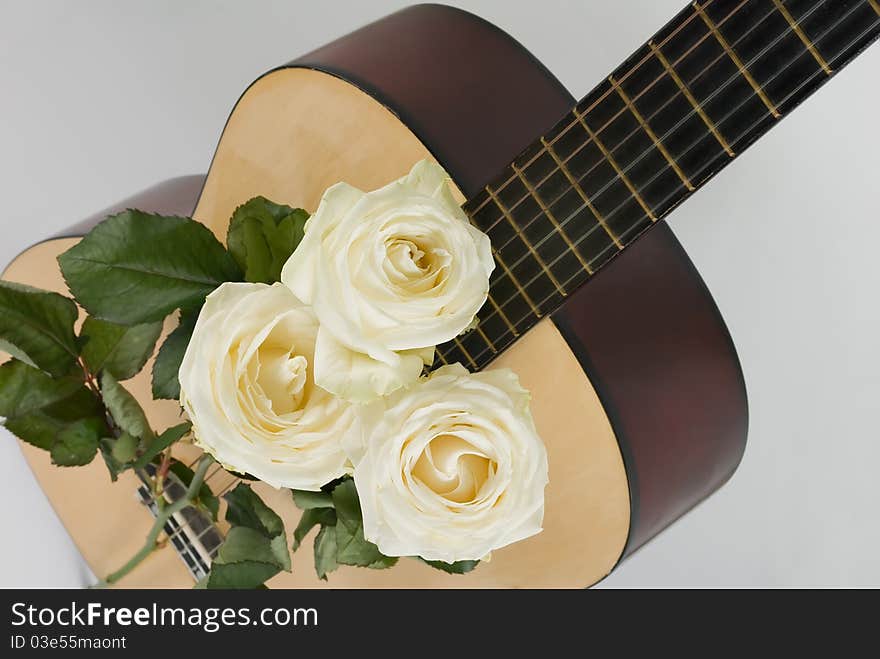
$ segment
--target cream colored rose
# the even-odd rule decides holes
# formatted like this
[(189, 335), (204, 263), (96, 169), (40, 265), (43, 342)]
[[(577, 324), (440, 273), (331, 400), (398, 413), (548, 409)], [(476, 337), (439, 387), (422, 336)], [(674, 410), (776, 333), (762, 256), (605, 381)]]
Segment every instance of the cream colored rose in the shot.
[(307, 225), (304, 238), (283, 269), (281, 279), (302, 301), (313, 305), (320, 323), (317, 341), (315, 372), (318, 385), (351, 401), (365, 402), (389, 393), (419, 378), (423, 365), (433, 362), (433, 347), (451, 339), (467, 328), (487, 298), (490, 275), (494, 266), (488, 237), (471, 225), (451, 194), (448, 177), (438, 165), (425, 160), (416, 164), (408, 176), (368, 194), (342, 182), (328, 189)]
[(363, 434), (356, 442), (345, 442), (355, 465), (354, 477), (363, 513), (364, 535), (388, 556), (414, 556), (448, 562), (486, 558), (492, 551), (540, 532), (544, 508), (544, 490), (549, 478), (546, 449), (537, 434), (529, 409), (529, 394), (520, 385), (515, 374), (507, 369), (470, 374), (459, 363), (441, 368), (409, 388), (362, 408)]
[(318, 324), (314, 313), (281, 284), (225, 283), (207, 297), (180, 368), (181, 404), (190, 417), (197, 443), (227, 468), (248, 473), (276, 487), (315, 490), (347, 472), (347, 460), (339, 439), (350, 430), (356, 416), (350, 406), (315, 385), (312, 367)]

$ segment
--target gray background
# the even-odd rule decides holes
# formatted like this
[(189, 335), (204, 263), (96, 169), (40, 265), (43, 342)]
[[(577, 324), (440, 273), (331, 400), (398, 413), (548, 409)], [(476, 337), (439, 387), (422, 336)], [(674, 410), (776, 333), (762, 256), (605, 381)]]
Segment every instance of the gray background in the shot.
[[(672, 215), (671, 223), (712, 290), (739, 349), (751, 398), (751, 433), (743, 464), (728, 485), (621, 566), (602, 586), (753, 586), (880, 585), (878, 497), (880, 364), (877, 251), (880, 240), (878, 129), (880, 46), (875, 46)], [(5, 264), (22, 248), (137, 190), (167, 177), (205, 171), (230, 108), (241, 92), (258, 74), (408, 3), (400, 2), (241, 2), (0, 0), (0, 264)], [(502, 2), (457, 2), (501, 26), (525, 43), (579, 98), (681, 8), (684, 0)], [(0, 492), (5, 502), (4, 539), (0, 547), (0, 586), (84, 585), (91, 576), (33, 480), (13, 439), (0, 429)]]

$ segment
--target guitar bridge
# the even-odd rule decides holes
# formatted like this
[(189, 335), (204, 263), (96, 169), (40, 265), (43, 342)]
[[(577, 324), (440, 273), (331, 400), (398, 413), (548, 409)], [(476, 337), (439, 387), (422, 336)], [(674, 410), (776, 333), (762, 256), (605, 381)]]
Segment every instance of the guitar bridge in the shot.
[[(168, 519), (163, 529), (168, 539), (194, 579), (198, 581), (208, 575), (212, 561), (222, 544), (224, 539), (222, 534), (207, 513), (193, 506), (188, 506)], [(144, 483), (137, 488), (137, 496), (154, 517), (158, 516), (159, 507), (147, 481), (156, 474), (156, 465), (149, 464), (139, 476)], [(186, 493), (186, 487), (174, 473), (167, 473), (165, 480), (164, 495), (167, 502), (172, 503), (184, 497)]]

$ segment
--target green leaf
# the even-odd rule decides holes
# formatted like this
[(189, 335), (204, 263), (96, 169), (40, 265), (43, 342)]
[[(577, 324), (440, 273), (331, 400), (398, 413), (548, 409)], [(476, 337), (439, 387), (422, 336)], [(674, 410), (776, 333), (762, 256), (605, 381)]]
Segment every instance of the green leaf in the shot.
[(288, 571), (292, 568), (282, 521), (246, 484), (239, 484), (233, 491), (225, 495), (228, 504), (226, 519), (233, 525), (212, 564), (211, 571), (206, 584), (206, 588), (259, 588), (266, 581), (283, 570)]
[(60, 466), (78, 466), (85, 465), (91, 462), (97, 453), (98, 445), (104, 426), (100, 419), (94, 418), (87, 418), (74, 422), (61, 430), (50, 450), (51, 458), (53, 463)]
[(137, 451), (140, 440), (127, 432), (123, 432), (119, 437), (111, 441), (111, 454), (115, 462), (121, 467), (133, 461), (137, 456)]
[(139, 372), (152, 354), (162, 329), (162, 322), (128, 326), (115, 324), (88, 316), (84, 322), (79, 335), (86, 340), (81, 354), (90, 372), (96, 374), (106, 370), (120, 381), (131, 378)]
[(309, 214), (304, 210), (276, 204), (262, 197), (255, 197), (234, 210), (227, 236), (227, 244), (230, 252), (240, 268), (245, 274), (245, 280), (249, 282), (270, 284), (279, 281), (282, 268), (303, 237), (305, 224)]
[(191, 423), (187, 422), (170, 428), (156, 438), (144, 452), (132, 465), (135, 469), (143, 468), (162, 452), (185, 435), (191, 430)]
[(240, 482), (237, 487), (224, 496), (228, 505), (226, 516), (227, 521), (236, 526), (242, 526), (253, 529), (267, 536), (272, 537), (284, 533), (283, 523), (280, 517), (260, 499), (258, 495), (247, 485)]
[(109, 372), (105, 372), (101, 379), (101, 391), (105, 406), (110, 413), (116, 425), (122, 430), (133, 436), (145, 441), (148, 446), (155, 436), (143, 410), (136, 400)]
[(198, 307), (209, 293), (225, 281), (239, 281), (242, 275), (234, 260), (206, 226), (187, 218), (154, 215), (135, 210), (128, 210), (109, 217), (95, 227), (78, 243), (58, 258), (65, 280), (74, 296), (92, 316), (120, 324), (129, 325), (160, 321), (175, 309)]
[(279, 573), (280, 569), (271, 564), (252, 561), (245, 561), (225, 564), (215, 558), (205, 588), (210, 589), (258, 589), (269, 579)]
[(112, 481), (115, 482), (118, 478), (119, 474), (129, 467), (121, 463), (113, 456), (113, 449), (117, 441), (117, 438), (105, 437), (99, 441), (99, 449)]
[(334, 527), (330, 526), (323, 526), (317, 535), (314, 542), (314, 564), (318, 578), (327, 581), (327, 574), (337, 569), (338, 565), (336, 557), (337, 552), (336, 535)]
[[(203, 482), (200, 488), (194, 503), (203, 506), (211, 515), (216, 522), (218, 516), (219, 508), (219, 499), (213, 492), (207, 483)], [(183, 463), (175, 460), (169, 467), (169, 472), (173, 474), (179, 479), (183, 486), (188, 488), (194, 476), (194, 472)]]
[(283, 570), (290, 570), (291, 563), (284, 536), (280, 535), (270, 538), (256, 530), (247, 527), (233, 526), (228, 533), (220, 550), (219, 555), (224, 563), (233, 563), (251, 560), (262, 563), (267, 563)]
[(319, 491), (315, 492), (313, 491), (291, 490), (295, 504), (302, 510), (307, 510), (317, 508), (333, 508), (333, 500), (330, 492)]
[(476, 568), (479, 563), (477, 560), (465, 560), (452, 563), (448, 563), (441, 561), (429, 561), (419, 558), (420, 560), (434, 568), (451, 574), (464, 574), (469, 572)]
[(385, 569), (395, 566), (400, 559), (397, 557), (391, 557), (382, 555), (382, 556), (365, 567), (373, 569)]
[(333, 491), (332, 495), (337, 517), (336, 532), (337, 556), (337, 562), (342, 564), (375, 568), (384, 568), (392, 566), (397, 562), (398, 558), (384, 556), (379, 550), (377, 546), (364, 538), (362, 513), (354, 480), (348, 480), (339, 484)]
[(85, 387), (80, 379), (71, 376), (55, 379), (38, 369), (14, 359), (0, 365), (0, 417), (5, 417), (5, 427), (22, 440), (50, 451), (62, 430), (74, 422), (90, 418), (101, 419), (102, 411), (97, 398)]
[(178, 400), (180, 395), (179, 370), (198, 317), (198, 312), (181, 313), (179, 325), (165, 340), (158, 353), (153, 366), (152, 379), (152, 394), (154, 399)]
[(292, 551), (296, 551), (309, 532), (316, 526), (331, 527), (336, 524), (336, 516), (335, 511), (331, 508), (312, 508), (304, 511), (297, 526), (294, 530), (293, 535)]
[(6, 281), (0, 281), (0, 348), (27, 364), (37, 367), (54, 376), (59, 377), (70, 373), (79, 353), (73, 326), (78, 316), (78, 309), (73, 301), (58, 294)]

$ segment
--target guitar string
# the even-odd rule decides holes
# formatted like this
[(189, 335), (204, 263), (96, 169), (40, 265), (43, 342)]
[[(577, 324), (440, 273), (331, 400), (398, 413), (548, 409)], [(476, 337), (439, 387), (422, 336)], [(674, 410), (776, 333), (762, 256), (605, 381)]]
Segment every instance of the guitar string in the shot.
[[(829, 64), (833, 64), (841, 57), (846, 54), (847, 51), (875, 29), (880, 26), (880, 20), (873, 23), (845, 46), (838, 55), (830, 59)], [(803, 81), (782, 100), (778, 105), (783, 105), (798, 93), (816, 77), (820, 74), (824, 74), (823, 69), (819, 69)], [(735, 143), (749, 135), (752, 130), (766, 120), (767, 116), (762, 116), (760, 119), (754, 122), (741, 134), (733, 141)], [(480, 351), (473, 359), (477, 360), (492, 351), (487, 347)], [(555, 292), (554, 293), (540, 301), (539, 304), (544, 304), (559, 294)], [(518, 320), (513, 324), (516, 326), (530, 318), (532, 314), (528, 314)], [(583, 273), (578, 273), (579, 274), (567, 280), (562, 284), (565, 286)], [(721, 122), (722, 123), (731, 117), (741, 105), (731, 113), (726, 116)], [(505, 336), (510, 333), (509, 329), (500, 334), (501, 337)], [(627, 230), (625, 234), (639, 228), (635, 226)], [(831, 29), (837, 28), (838, 22)], [(841, 21), (845, 19), (849, 14), (848, 13)], [(593, 259), (598, 259), (601, 254)], [(823, 37), (828, 35), (826, 33)]]
[[(518, 167), (523, 174), (528, 174), (528, 169), (545, 151), (549, 155), (553, 145), (573, 127), (579, 125), (579, 120), (575, 119), (563, 129), (561, 133), (547, 142), (547, 148), (543, 147), (523, 165)], [(672, 67), (677, 66), (704, 42), (712, 37), (713, 32), (709, 31), (672, 62)], [(630, 99), (634, 103), (661, 81), (671, 79), (668, 71), (664, 69), (663, 73), (656, 77), (644, 88)], [(733, 47), (737, 45), (778, 10), (773, 7), (733, 43)], [(625, 105), (594, 131), (599, 136), (615, 121), (630, 110)], [(560, 161), (564, 165), (594, 141), (593, 137), (588, 136), (573, 152)], [(687, 83), (690, 84), (695, 82), (720, 60), (728, 57), (724, 51)], [(678, 90), (659, 108), (647, 117), (646, 121), (652, 119), (670, 103), (683, 95), (682, 89)], [(749, 0), (744, 0), (716, 24), (719, 28), (735, 15)], [(587, 109), (578, 113), (585, 117), (593, 110), (615, 89), (612, 87)], [(533, 186), (536, 190), (561, 169), (561, 165), (555, 165), (548, 174)], [(520, 204), (528, 200), (532, 195), (526, 194), (507, 207), (508, 212), (515, 210)], [(492, 191), (497, 195), (518, 177), (515, 173), (503, 185), (495, 186)], [(611, 155), (625, 143), (627, 139), (641, 130), (640, 125), (610, 151)], [(505, 219), (503, 215), (482, 230), (487, 233)], [(471, 212), (472, 217), (492, 199), (490, 195)], [(596, 167), (606, 161), (603, 159), (578, 178), (579, 183)], [(619, 86), (634, 72), (630, 71), (624, 76), (615, 80)], [(674, 34), (655, 46), (662, 48)], [(653, 52), (643, 59), (639, 66), (653, 57)], [(561, 195), (546, 204), (550, 207)], [(809, 15), (817, 9), (818, 5), (808, 12)], [(690, 118), (691, 112), (684, 119)]]
[[(683, 29), (700, 15), (693, 11), (683, 23), (678, 26), (657, 45), (664, 46)], [(618, 79), (621, 84), (638, 71), (644, 63), (652, 59), (653, 53), (649, 52), (627, 72)], [(613, 88), (605, 91), (582, 112), (587, 115), (614, 92)], [(578, 124), (578, 120), (574, 120), (566, 125), (556, 137), (549, 141), (548, 146), (552, 147), (555, 142), (561, 138), (573, 127)], [(517, 177), (515, 173), (494, 188), (496, 192), (501, 192)], [(719, 24), (723, 24), (735, 13), (751, 0), (742, 0)], [(522, 166), (523, 171), (532, 163), (547, 149), (543, 147)], [(476, 213), (491, 201), (491, 197), (487, 197), (472, 211)], [(701, 8), (707, 9), (715, 0), (708, 0)], [(652, 85), (663, 78), (665, 74), (655, 79)]]
[[(682, 116), (680, 120), (657, 140), (661, 143), (671, 135), (687, 121), (691, 119), (732, 82), (739, 78), (734, 75), (702, 102)], [(562, 161), (560, 165), (556, 165), (539, 181), (533, 185), (536, 193), (540, 192), (540, 187), (556, 174), (562, 171), (562, 167), (594, 141), (590, 136)], [(693, 77), (685, 83), (690, 86), (704, 76), (717, 63), (728, 58), (727, 52), (723, 51)], [(684, 95), (682, 89), (678, 90), (644, 119), (646, 123), (651, 121), (671, 103)], [(731, 47), (736, 47), (768, 18), (776, 13), (776, 9), (772, 8), (745, 33), (732, 43)], [(641, 123), (637, 123), (636, 128), (623, 137), (609, 152), (612, 156), (634, 136), (643, 131)], [(500, 250), (522, 234), (532, 223), (541, 217), (543, 213), (539, 212), (517, 230), (511, 238), (495, 249)], [(672, 63), (672, 67), (677, 66), (708, 38), (713, 34), (709, 32)], [(597, 136), (621, 116), (630, 112), (627, 105), (621, 109), (600, 127), (594, 131)], [(608, 163), (608, 159), (603, 157), (575, 180), (578, 185), (583, 181), (597, 168)], [(656, 78), (644, 89), (631, 99), (632, 104), (657, 84), (669, 74), (665, 74)], [(752, 64), (789, 33), (786, 30), (756, 56), (751, 59), (748, 64)], [(528, 193), (506, 208), (509, 214), (527, 200), (537, 197)], [(624, 174), (656, 149), (652, 146), (647, 149), (624, 170)], [(618, 174), (590, 198), (593, 203), (611, 185), (620, 179)], [(549, 208), (563, 197), (569, 190), (565, 190), (551, 200), (544, 200), (544, 205)], [(505, 219), (503, 214), (483, 230), (486, 234)], [(822, 5), (825, 0), (821, 0), (818, 4), (808, 11), (800, 20), (805, 20)], [(717, 24), (719, 28), (734, 12)], [(707, 138), (712, 134), (708, 131), (702, 138)], [(525, 169), (521, 168), (523, 175), (527, 173)]]
[[(822, 41), (829, 33), (835, 29), (853, 13), (860, 5), (854, 5), (850, 10), (831, 26), (822, 33), (815, 41)], [(729, 113), (715, 125), (719, 125), (730, 119), (733, 114), (739, 110), (748, 102), (752, 101), (757, 94), (753, 91)], [(807, 51), (805, 50), (790, 60), (764, 84), (774, 81), (778, 76), (787, 71), (796, 60), (803, 56)], [(582, 204), (559, 223), (560, 230), (587, 208), (586, 204)], [(575, 247), (597, 230), (602, 230), (602, 226), (597, 224), (573, 242)], [(671, 166), (667, 165), (658, 170), (652, 178), (636, 192), (638, 192), (651, 184), (661, 175), (669, 170)], [(632, 200), (628, 198), (604, 217), (606, 221), (612, 217)], [(736, 74), (722, 84), (707, 100), (711, 100), (715, 94), (719, 93), (733, 80), (739, 79)], [(557, 231), (549, 231), (545, 237), (533, 245), (535, 249), (556, 235)], [(507, 270), (512, 270), (529, 257), (531, 253), (527, 253), (512, 264), (508, 264)], [(648, 153), (652, 153), (652, 148), (649, 148), (623, 171), (624, 174), (634, 166)], [(685, 155), (708, 136), (704, 135), (690, 144), (681, 155)], [(620, 177), (616, 175), (600, 189), (600, 193), (608, 190)], [(508, 304), (519, 297), (519, 292), (498, 305), (502, 309)], [(548, 268), (570, 253), (567, 249), (549, 264)], [(677, 190), (660, 201), (659, 207), (678, 194)], [(540, 273), (521, 286), (522, 290), (526, 288), (540, 277)], [(592, 258), (591, 263), (604, 254), (610, 247), (614, 247), (613, 243), (601, 251), (599, 255)], [(767, 50), (773, 46), (772, 43), (748, 63), (751, 64)], [(791, 31), (790, 27), (773, 41), (776, 42)], [(682, 123), (680, 122), (665, 134), (664, 138), (673, 132)], [(482, 319), (486, 320), (497, 314), (497, 311), (492, 311)], [(583, 276), (582, 270), (568, 280), (569, 281), (579, 276)], [(495, 250), (500, 249), (512, 242), (512, 238)], [(552, 299), (553, 296), (560, 294), (557, 289), (548, 299)], [(501, 273), (496, 282), (500, 280), (507, 273)], [(632, 226), (623, 233), (628, 233), (632, 231)], [(713, 160), (722, 154), (718, 153)], [(738, 136), (737, 141), (743, 137)], [(825, 0), (820, 0), (820, 5)], [(706, 166), (712, 163), (711, 160)], [(600, 196), (596, 195), (594, 199)]]
[[(658, 139), (661, 143), (674, 133), (715, 98), (733, 82), (740, 79), (740, 75), (733, 75), (718, 87), (703, 101), (687, 113)], [(522, 236), (522, 232), (543, 216), (543, 211), (539, 211), (522, 226), (517, 229), (513, 236), (494, 249), (500, 255), (501, 250)], [(745, 66), (750, 66), (762, 57), (783, 38), (794, 31), (794, 26), (790, 26), (748, 61)], [(615, 174), (610, 180), (600, 187), (598, 191), (591, 196), (591, 202), (594, 203), (617, 182), (621, 179), (621, 174)], [(626, 167), (622, 171), (623, 176), (630, 171), (655, 150), (655, 146), (650, 146), (643, 151)], [(721, 60), (727, 57), (726, 53), (722, 52), (687, 83), (693, 83), (706, 73)], [(608, 152), (612, 155), (620, 148), (634, 135), (641, 131), (642, 127), (638, 126)], [(596, 168), (609, 161), (604, 157), (576, 180), (578, 184), (585, 180)], [(772, 10), (733, 44), (735, 45), (742, 41), (768, 17), (776, 11)], [(678, 97), (681, 92), (679, 91), (670, 98), (656, 111), (649, 116), (646, 121), (652, 119), (670, 103)], [(800, 19), (805, 20), (823, 4), (826, 0), (821, 0)], [(558, 233), (555, 229), (533, 246), (535, 249)], [(540, 185), (561, 169), (556, 166), (544, 179), (535, 186), (536, 192)], [(567, 190), (550, 201), (545, 203), (545, 207), (550, 207), (569, 191)], [(598, 224), (587, 231), (587, 236), (596, 231), (604, 228), (602, 224)], [(508, 207), (508, 213), (518, 204), (533, 197), (527, 194), (512, 207)], [(486, 233), (504, 219), (503, 215), (486, 229)], [(604, 217), (605, 224), (619, 208), (619, 207)], [(587, 208), (586, 204), (582, 204), (574, 213), (579, 213)], [(523, 261), (522, 257), (516, 263), (507, 266), (511, 270)], [(656, 176), (641, 187), (642, 191), (655, 180)], [(710, 134), (706, 133), (700, 137), (699, 141), (708, 138)], [(775, 74), (768, 82), (773, 81), (782, 71)], [(664, 166), (658, 173), (665, 173), (668, 167)], [(751, 101), (754, 94), (753, 92), (746, 100)], [(613, 117), (605, 126), (609, 125), (614, 119)], [(804, 50), (798, 57), (809, 51)], [(678, 61), (687, 56), (686, 52)], [(687, 154), (687, 149), (679, 157)], [(564, 223), (560, 223), (560, 229), (564, 227)], [(819, 38), (825, 37), (824, 32)], [(624, 204), (631, 200), (627, 199)]]

